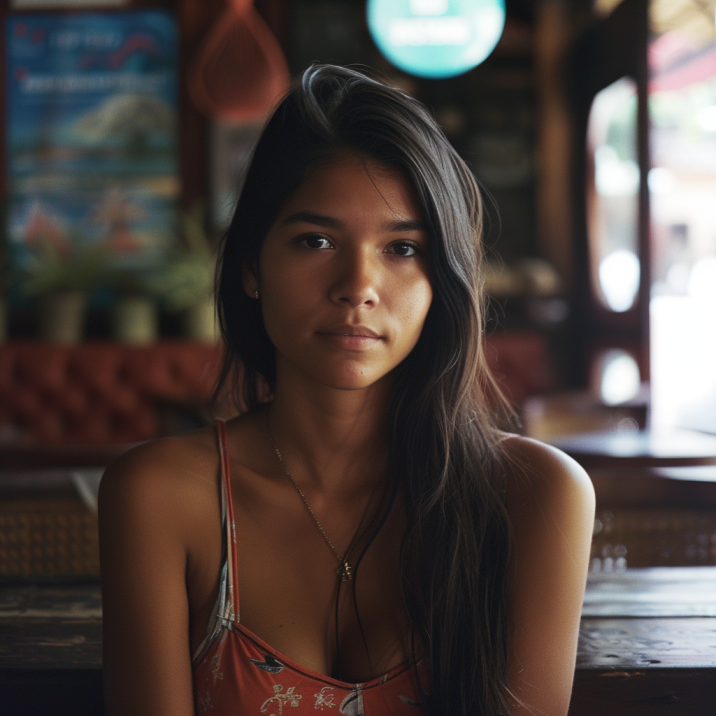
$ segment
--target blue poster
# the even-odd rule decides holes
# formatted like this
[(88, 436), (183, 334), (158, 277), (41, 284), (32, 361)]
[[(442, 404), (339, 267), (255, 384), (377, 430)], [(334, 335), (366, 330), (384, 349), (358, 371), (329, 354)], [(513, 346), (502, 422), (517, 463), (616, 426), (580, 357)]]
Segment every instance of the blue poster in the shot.
[(175, 213), (179, 190), (177, 150), (177, 87), (178, 63), (177, 30), (173, 16), (161, 11), (91, 14), (33, 14), (9, 16), (6, 24), (8, 215), (8, 236), (12, 261), (20, 266), (42, 241), (51, 243), (62, 254), (86, 245), (105, 247), (119, 265), (148, 267), (159, 264), (174, 241)]

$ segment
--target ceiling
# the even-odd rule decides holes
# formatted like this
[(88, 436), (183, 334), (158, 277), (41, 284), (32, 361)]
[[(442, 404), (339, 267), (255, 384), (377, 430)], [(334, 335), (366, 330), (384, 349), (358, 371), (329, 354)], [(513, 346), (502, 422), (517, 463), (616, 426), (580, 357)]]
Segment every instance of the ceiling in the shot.
[[(715, 17), (716, 13), (716, 0), (651, 0), (650, 5), (651, 26), (654, 32), (659, 35), (677, 29), (705, 40), (716, 39)], [(608, 15), (624, 0), (593, 0), (593, 7), (595, 14), (603, 17)]]

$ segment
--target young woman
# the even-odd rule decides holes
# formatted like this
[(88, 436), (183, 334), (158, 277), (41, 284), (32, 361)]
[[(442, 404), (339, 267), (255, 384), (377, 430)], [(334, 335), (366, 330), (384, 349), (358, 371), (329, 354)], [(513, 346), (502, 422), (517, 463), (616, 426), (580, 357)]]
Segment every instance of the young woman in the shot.
[(104, 677), (108, 715), (188, 716), (192, 713), (247, 716), (326, 713), (380, 716), (424, 713), (436, 716), (567, 714), (594, 511), (592, 484), (577, 464), (553, 448), (497, 430), (494, 407), (499, 401), (482, 353), (483, 316), (480, 195), (472, 175), (423, 106), (406, 94), (349, 69), (313, 65), (275, 111), (260, 139), (221, 256), (216, 297), (227, 352), (221, 384), (233, 390), (242, 415), (227, 424), (146, 444), (125, 455), (105, 473), (100, 496), (104, 625)]

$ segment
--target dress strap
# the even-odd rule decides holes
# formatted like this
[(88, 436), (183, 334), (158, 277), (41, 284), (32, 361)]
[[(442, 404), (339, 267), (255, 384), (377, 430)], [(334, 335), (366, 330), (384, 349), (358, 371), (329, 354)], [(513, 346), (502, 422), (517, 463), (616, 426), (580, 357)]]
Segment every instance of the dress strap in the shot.
[(237, 560), (237, 547), (233, 506), (227, 441), (226, 422), (222, 419), (218, 419), (217, 423), (221, 468), (221, 488), (222, 512), (226, 509), (225, 523), (227, 577), (228, 597), (226, 607), (227, 618), (233, 622), (240, 623), (239, 594)]

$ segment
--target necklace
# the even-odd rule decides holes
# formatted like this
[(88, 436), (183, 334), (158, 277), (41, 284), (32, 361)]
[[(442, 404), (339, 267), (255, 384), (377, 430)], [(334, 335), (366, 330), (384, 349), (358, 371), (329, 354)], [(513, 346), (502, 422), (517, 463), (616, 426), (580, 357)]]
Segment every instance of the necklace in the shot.
[(349, 564), (348, 559), (353, 550), (353, 546), (351, 546), (342, 559), (334, 546), (307, 500), (303, 492), (297, 484), (288, 469), (282, 455), (273, 438), (273, 436), (267, 421), (267, 426), (269, 438), (272, 448), (281, 464), (286, 475), (299, 495), (305, 506), (312, 517), (320, 533), (339, 563), (337, 573), (343, 582), (353, 579), (353, 569)]

